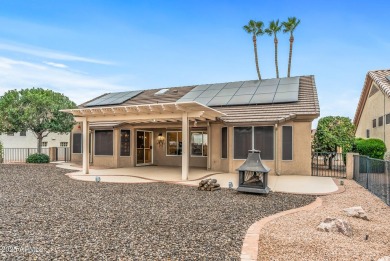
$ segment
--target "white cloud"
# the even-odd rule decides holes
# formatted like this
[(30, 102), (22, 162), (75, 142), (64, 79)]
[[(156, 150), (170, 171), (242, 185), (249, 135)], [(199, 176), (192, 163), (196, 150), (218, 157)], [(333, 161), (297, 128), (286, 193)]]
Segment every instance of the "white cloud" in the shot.
[(68, 66), (64, 64), (51, 62), (46, 62), (46, 61), (42, 63), (58, 68), (62, 68), (64, 69), (68, 68)]
[(113, 65), (114, 63), (106, 61), (95, 59), (69, 54), (64, 53), (52, 50), (44, 49), (39, 48), (31, 46), (25, 46), (14, 44), (0, 43), (0, 50), (2, 50), (14, 52), (21, 53), (44, 58), (56, 60), (69, 61), (82, 62), (98, 64), (107, 65)]
[(6, 91), (12, 89), (22, 89), (36, 87), (51, 89), (57, 92), (63, 93), (78, 104), (86, 101), (104, 93), (120, 91), (132, 90), (131, 87), (120, 84), (120, 82), (124, 82), (124, 77), (120, 76), (107, 78), (91, 76), (72, 71), (66, 70), (50, 64), (50, 66), (17, 60), (12, 59), (0, 56), (0, 96)]

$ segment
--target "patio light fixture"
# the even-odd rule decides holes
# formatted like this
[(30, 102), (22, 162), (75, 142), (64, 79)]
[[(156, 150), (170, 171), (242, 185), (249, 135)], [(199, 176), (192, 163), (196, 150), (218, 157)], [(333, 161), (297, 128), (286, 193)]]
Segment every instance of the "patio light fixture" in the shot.
[(162, 147), (164, 145), (165, 139), (165, 137), (161, 134), (163, 133), (159, 133), (158, 137), (157, 138), (157, 145), (158, 143), (159, 147)]

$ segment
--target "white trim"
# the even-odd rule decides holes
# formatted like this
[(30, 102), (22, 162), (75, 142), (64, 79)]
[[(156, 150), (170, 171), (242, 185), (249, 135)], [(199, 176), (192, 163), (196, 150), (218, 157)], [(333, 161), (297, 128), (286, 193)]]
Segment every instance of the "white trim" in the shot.
[[(282, 128), (282, 158), (281, 156), (282, 161), (288, 162), (289, 161), (293, 161), (294, 159), (294, 129), (293, 125), (285, 125), (281, 126)], [(292, 155), (291, 156), (291, 160), (283, 160), (283, 147), (284, 143), (283, 139), (284, 127), (291, 127), (291, 151)]]
[[(94, 157), (102, 157), (100, 156), (107, 157), (114, 156), (114, 147), (115, 149), (114, 142), (114, 130), (112, 129), (97, 129), (99, 130), (94, 130), (93, 141), (94, 141), (92, 151)], [(113, 153), (112, 155), (96, 155), (96, 131), (112, 131), (113, 150), (112, 149)]]

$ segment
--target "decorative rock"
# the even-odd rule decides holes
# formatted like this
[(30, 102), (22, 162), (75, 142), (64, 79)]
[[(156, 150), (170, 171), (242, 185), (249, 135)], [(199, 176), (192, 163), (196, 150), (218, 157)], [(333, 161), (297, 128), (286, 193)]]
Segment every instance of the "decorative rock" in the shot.
[(390, 256), (385, 256), (381, 258), (376, 261), (390, 261)]
[(352, 228), (347, 221), (340, 219), (328, 217), (322, 222), (321, 222), (317, 228), (317, 230), (327, 232), (339, 232), (349, 237), (352, 236)]
[(353, 217), (360, 218), (368, 221), (369, 220), (366, 213), (362, 208), (361, 206), (357, 206), (349, 208), (344, 209), (344, 210), (348, 216)]

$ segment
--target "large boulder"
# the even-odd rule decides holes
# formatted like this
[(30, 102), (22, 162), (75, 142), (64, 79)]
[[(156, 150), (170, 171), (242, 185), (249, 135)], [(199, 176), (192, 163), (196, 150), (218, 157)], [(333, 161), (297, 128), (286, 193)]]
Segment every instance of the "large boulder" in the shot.
[(352, 236), (353, 232), (352, 233), (352, 228), (348, 222), (341, 219), (334, 218), (328, 217), (322, 222), (318, 225), (317, 230), (327, 232), (339, 232), (349, 237)]
[(370, 219), (367, 216), (366, 212), (363, 210), (361, 206), (357, 206), (353, 207), (347, 208), (343, 210), (348, 216), (353, 217), (360, 218), (368, 221)]

